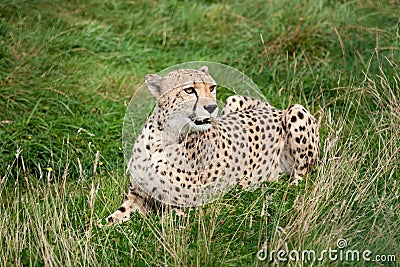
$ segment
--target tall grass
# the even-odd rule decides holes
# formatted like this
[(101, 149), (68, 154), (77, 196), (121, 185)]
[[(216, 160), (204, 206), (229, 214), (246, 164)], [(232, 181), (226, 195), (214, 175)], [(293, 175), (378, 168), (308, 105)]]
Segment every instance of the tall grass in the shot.
[[(292, 251), (337, 249), (337, 240), (347, 240), (347, 249), (372, 251), (374, 255), (397, 255), (397, 264), (400, 259), (399, 215), (400, 66), (399, 11), (397, 1), (359, 1), (342, 3), (329, 1), (250, 1), (246, 3), (223, 1), (215, 3), (179, 1), (165, 2), (81, 1), (7, 1), (0, 2), (0, 266), (135, 266), (156, 265), (223, 266), (270, 265), (269, 259), (261, 262), (257, 257), (259, 249)], [(129, 177), (125, 176), (121, 143), (122, 121), (126, 106), (135, 89), (142, 83), (143, 76), (174, 64), (194, 60), (214, 60), (240, 69), (255, 80), (270, 102), (280, 108), (286, 108), (289, 104), (300, 103), (308, 107), (320, 121), (322, 140), (320, 165), (298, 186), (290, 186), (287, 177), (276, 183), (267, 183), (251, 193), (236, 187), (219, 200), (200, 208), (186, 210), (186, 216), (160, 212), (144, 218), (137, 214), (126, 224), (100, 228), (99, 222), (117, 208), (123, 197)], [(327, 259), (313, 262), (291, 261), (290, 265), (358, 265), (366, 262), (346, 262)]]

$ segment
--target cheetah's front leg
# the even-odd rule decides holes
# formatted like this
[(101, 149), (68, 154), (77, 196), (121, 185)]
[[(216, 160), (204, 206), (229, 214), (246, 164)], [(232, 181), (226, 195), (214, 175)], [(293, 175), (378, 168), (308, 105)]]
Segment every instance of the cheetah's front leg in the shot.
[(118, 209), (112, 214), (106, 218), (107, 223), (120, 223), (128, 221), (135, 212), (137, 211), (144, 216), (148, 213), (151, 209), (149, 202), (145, 196), (143, 196), (143, 192), (139, 191), (135, 188), (131, 187), (128, 195), (126, 199)]

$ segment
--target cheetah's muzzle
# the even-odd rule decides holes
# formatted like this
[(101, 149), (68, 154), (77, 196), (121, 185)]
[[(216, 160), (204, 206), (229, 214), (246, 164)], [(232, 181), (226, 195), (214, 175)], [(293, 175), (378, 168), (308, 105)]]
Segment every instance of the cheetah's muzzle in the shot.
[(196, 125), (204, 125), (209, 124), (211, 123), (211, 119), (210, 118), (207, 118), (203, 119), (197, 119), (193, 121), (195, 124)]

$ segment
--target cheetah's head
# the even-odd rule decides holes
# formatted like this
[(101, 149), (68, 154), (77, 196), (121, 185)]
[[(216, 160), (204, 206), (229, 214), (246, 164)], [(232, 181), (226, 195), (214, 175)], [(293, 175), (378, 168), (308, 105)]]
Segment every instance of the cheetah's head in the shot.
[(186, 133), (190, 131), (201, 131), (208, 130), (211, 126), (212, 119), (215, 119), (218, 113), (218, 108), (216, 102), (216, 83), (210, 75), (206, 66), (204, 66), (197, 70), (191, 69), (181, 69), (170, 72), (167, 76), (163, 77), (155, 74), (151, 74), (146, 76), (145, 82), (149, 90), (157, 99), (157, 109), (153, 112), (158, 112), (163, 115), (157, 118), (161, 124), (172, 129), (179, 130), (180, 133)]

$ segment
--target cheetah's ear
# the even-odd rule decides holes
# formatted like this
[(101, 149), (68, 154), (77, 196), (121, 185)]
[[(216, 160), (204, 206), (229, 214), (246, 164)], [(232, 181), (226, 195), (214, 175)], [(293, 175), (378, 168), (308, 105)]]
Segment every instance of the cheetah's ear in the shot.
[(159, 98), (163, 92), (161, 82), (162, 77), (156, 74), (150, 74), (145, 76), (145, 82), (148, 88), (152, 95), (153, 95), (157, 98)]
[(199, 68), (199, 70), (207, 74), (209, 74), (209, 71), (207, 66), (203, 66)]

